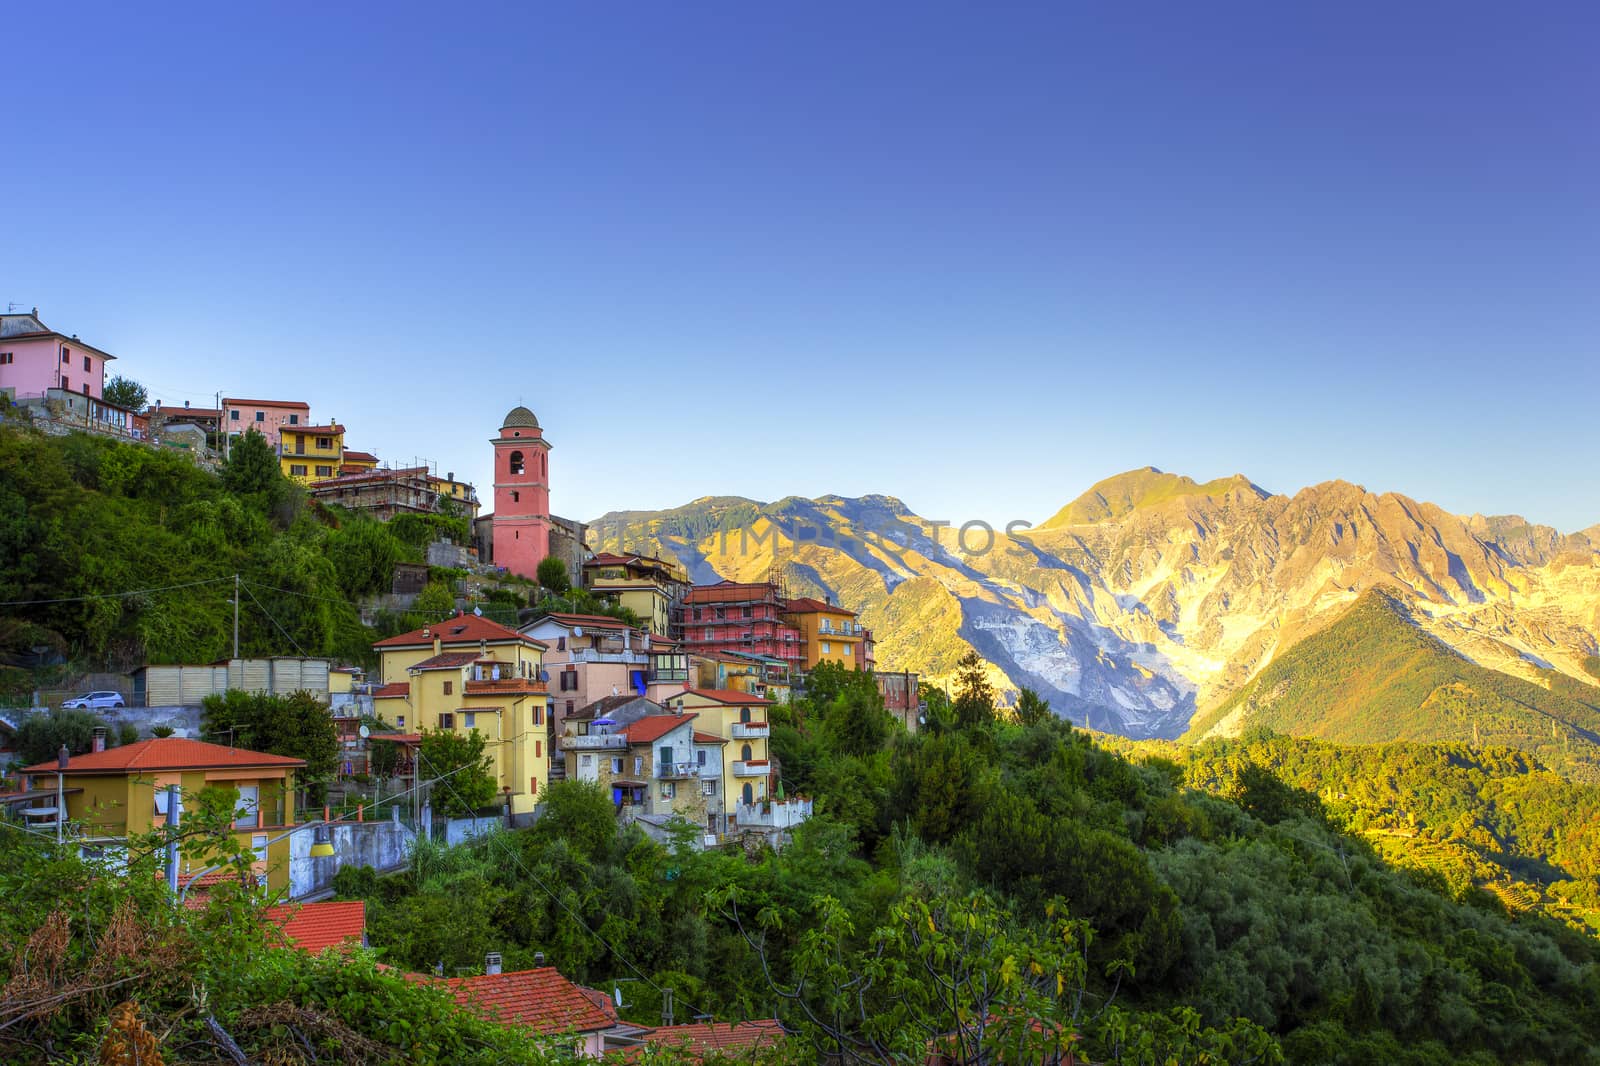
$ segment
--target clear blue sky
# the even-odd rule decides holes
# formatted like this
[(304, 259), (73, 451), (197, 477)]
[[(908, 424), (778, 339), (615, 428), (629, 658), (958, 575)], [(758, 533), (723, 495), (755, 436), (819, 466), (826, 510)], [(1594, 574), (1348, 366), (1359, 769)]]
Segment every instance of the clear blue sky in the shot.
[(8, 12), (1, 299), (39, 308), (49, 325), (107, 348), (162, 401), (205, 401), (217, 391), (302, 399), (351, 426), (350, 445), (396, 460), (422, 455), (489, 488), (488, 438), (512, 404), (534, 407), (555, 444), (553, 508), (568, 516), (677, 504), (703, 494), (896, 493), (927, 517), (1041, 520), (1100, 477), (1146, 463), (1204, 478), (1241, 471), (1279, 492), (1338, 476), (1466, 511), (1515, 511), (1569, 530), (1600, 521), (1600, 11), (1591, 4), (1250, 4), (975, 4), (211, 5), (181, 10), (139, 4)]

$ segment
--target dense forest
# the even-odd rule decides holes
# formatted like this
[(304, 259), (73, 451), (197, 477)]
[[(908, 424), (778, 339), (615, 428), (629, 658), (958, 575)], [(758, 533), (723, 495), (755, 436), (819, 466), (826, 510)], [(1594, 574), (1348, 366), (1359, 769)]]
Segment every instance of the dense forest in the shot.
[[(1421, 1063), (1600, 1062), (1600, 943), (1553, 919), (1510, 912), (1493, 896), (1433, 874), (1393, 869), (1365, 838), (1342, 829), (1316, 796), (1285, 783), (1266, 764), (1235, 759), (1226, 796), (1188, 785), (1184, 766), (1156, 756), (1133, 762), (1048, 713), (1000, 718), (976, 670), (948, 707), (935, 698), (929, 730), (909, 736), (884, 713), (870, 682), (822, 670), (807, 700), (775, 710), (773, 743), (788, 791), (814, 796), (819, 813), (784, 851), (753, 854), (663, 846), (632, 829), (616, 830), (609, 798), (574, 782), (553, 787), (540, 823), (470, 848), (423, 852), (409, 874), (382, 880), (351, 870), (339, 887), (369, 900), (371, 941), (383, 959), (406, 969), (475, 969), (489, 950), (525, 966), (537, 950), (579, 981), (624, 988), (643, 1018), (659, 1014), (658, 985), (717, 1017), (781, 1016), (824, 1052), (848, 1047), (852, 1061), (897, 1061), (891, 1053), (957, 1023), (941, 1003), (909, 994), (920, 950), (913, 933), (929, 917), (936, 932), (965, 917), (1019, 958), (1065, 934), (1076, 963), (1060, 994), (1028, 1006), (1080, 1034), (1093, 1062), (1186, 1062)], [(992, 961), (997, 987), (1006, 954), (972, 950), (974, 971)]]

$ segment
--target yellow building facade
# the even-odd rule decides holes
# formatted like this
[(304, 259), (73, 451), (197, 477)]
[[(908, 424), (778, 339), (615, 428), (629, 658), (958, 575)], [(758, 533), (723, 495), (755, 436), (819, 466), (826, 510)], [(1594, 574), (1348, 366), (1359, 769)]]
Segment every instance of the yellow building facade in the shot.
[[(193, 810), (199, 791), (209, 788), (226, 788), (235, 791), (234, 835), (240, 845), (256, 854), (250, 870), (274, 892), (287, 889), (289, 881), (290, 833), (295, 827), (295, 774), (306, 766), (302, 760), (170, 736), (71, 757), (61, 779), (66, 805), (66, 820), (79, 831), (85, 848), (112, 855), (126, 838), (168, 825), (168, 786), (180, 786), (183, 808)], [(216, 860), (211, 854), (181, 854), (178, 881), (183, 888)], [(32, 788), (47, 792), (57, 788), (57, 764), (49, 762), (24, 769)]]
[(337, 423), (323, 426), (284, 426), (279, 429), (279, 445), (280, 465), (284, 475), (302, 485), (339, 476), (344, 457), (344, 442), (345, 428)]
[(803, 669), (809, 671), (823, 662), (831, 662), (853, 669), (859, 669), (863, 660), (859, 648), (865, 638), (866, 630), (858, 623), (856, 612), (809, 597), (789, 600), (783, 618), (800, 630), (805, 655)]
[[(375, 693), (375, 710), (385, 720), (408, 732), (446, 731), (465, 736), (475, 731), (484, 737), (493, 772), (515, 815), (533, 811), (549, 781), (551, 732), (548, 690), (543, 673), (544, 643), (478, 616), (460, 615), (440, 623), (378, 642), (382, 685)], [(427, 767), (421, 767), (419, 780), (432, 776)]]
[(583, 564), (583, 583), (590, 591), (634, 612), (654, 636), (668, 636), (671, 621), (670, 612), (672, 603), (688, 586), (688, 574), (679, 564), (654, 557), (636, 554), (622, 555), (602, 552)]
[(747, 804), (759, 802), (772, 794), (772, 770), (769, 753), (770, 726), (767, 712), (773, 701), (735, 691), (691, 688), (671, 696), (663, 702), (669, 709), (696, 715), (696, 729), (728, 740), (723, 759), (723, 794), (729, 807), (741, 802)]

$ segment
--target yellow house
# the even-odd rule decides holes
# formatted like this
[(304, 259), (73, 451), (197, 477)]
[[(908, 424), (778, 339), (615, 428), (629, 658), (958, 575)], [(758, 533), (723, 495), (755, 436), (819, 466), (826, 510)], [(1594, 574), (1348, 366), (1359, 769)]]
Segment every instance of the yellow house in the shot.
[(774, 702), (788, 702), (792, 691), (790, 664), (785, 660), (774, 657), (734, 651), (722, 651), (710, 655), (689, 657), (694, 687), (705, 689), (723, 689), (766, 698)]
[[(91, 846), (98, 837), (102, 849), (115, 850), (125, 838), (167, 826), (168, 785), (179, 785), (191, 810), (197, 793), (212, 786), (236, 790), (234, 832), (241, 845), (256, 852), (252, 870), (272, 891), (286, 890), (289, 878), (290, 832), (295, 826), (294, 773), (306, 766), (302, 760), (169, 736), (71, 757), (61, 775), (69, 822), (80, 825)], [(52, 761), (25, 768), (32, 788), (53, 792), (57, 783), (57, 764)], [(184, 887), (214, 861), (207, 856), (186, 854), (180, 859), (179, 882)]]
[(341, 465), (340, 474), (359, 473), (377, 469), (379, 462), (378, 456), (368, 452), (346, 449), (343, 453), (343, 460)]
[(335, 423), (323, 426), (281, 426), (279, 434), (280, 438), (279, 449), (281, 469), (285, 476), (302, 484), (338, 477), (344, 458), (344, 442), (345, 426)]
[(864, 658), (857, 652), (867, 631), (857, 622), (856, 612), (811, 597), (788, 600), (784, 613), (784, 620), (799, 628), (805, 654), (803, 669), (809, 671), (822, 662), (832, 662), (854, 669), (859, 669)]
[(669, 696), (663, 703), (671, 710), (696, 715), (696, 728), (729, 741), (723, 761), (723, 794), (728, 805), (757, 803), (771, 794), (772, 774), (768, 744), (770, 733), (767, 711), (774, 701), (737, 691), (692, 688)]
[[(443, 622), (378, 642), (381, 685), (374, 693), (375, 712), (404, 732), (444, 730), (463, 735), (476, 731), (487, 739), (486, 752), (503, 793), (510, 794), (512, 813), (532, 812), (549, 780), (551, 729), (548, 693), (543, 671), (544, 643), (479, 616), (461, 614)], [(421, 767), (419, 778), (430, 776), (426, 767)]]
[(655, 636), (668, 636), (671, 604), (688, 588), (688, 573), (678, 564), (650, 556), (633, 554), (623, 555), (602, 552), (583, 563), (583, 581), (586, 588), (634, 612)]
[(470, 483), (456, 480), (451, 472), (442, 477), (430, 474), (427, 479), (431, 490), (437, 494), (442, 505), (444, 500), (448, 500), (455, 505), (461, 515), (471, 521), (478, 517), (480, 505), (474, 486)]

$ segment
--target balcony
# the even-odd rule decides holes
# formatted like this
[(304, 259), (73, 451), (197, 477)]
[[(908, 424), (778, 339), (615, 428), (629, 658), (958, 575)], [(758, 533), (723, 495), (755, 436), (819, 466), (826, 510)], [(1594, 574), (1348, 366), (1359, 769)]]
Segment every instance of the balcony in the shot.
[(466, 680), (464, 690), (466, 695), (543, 695), (549, 690), (544, 682), (526, 678), (508, 677), (509, 678)]
[(752, 739), (769, 737), (770, 727), (767, 722), (739, 722), (732, 725), (732, 739)]
[(604, 663), (643, 666), (647, 665), (648, 657), (645, 653), (637, 651), (600, 651), (592, 649), (574, 649), (569, 653), (572, 664), (595, 663)]
[(700, 766), (694, 762), (672, 762), (670, 763), (657, 763), (654, 775), (657, 779), (668, 780), (691, 779), (699, 777)]
[(685, 668), (667, 668), (663, 669), (651, 669), (646, 676), (647, 682), (652, 684), (659, 683), (676, 683), (689, 681), (689, 671)]
[(587, 734), (583, 735), (564, 735), (561, 739), (561, 749), (575, 751), (618, 749), (626, 749), (628, 745), (626, 737), (620, 735)]
[(858, 639), (863, 635), (864, 627), (858, 625), (845, 625), (836, 627), (828, 626), (819, 626), (817, 633), (819, 638), (830, 638)]
[(768, 760), (734, 761), (732, 765), (734, 777), (756, 778), (769, 776), (770, 770), (770, 764)]
[(812, 813), (812, 800), (804, 798), (795, 798), (787, 800), (768, 800), (750, 804), (738, 803), (734, 810), (735, 825), (744, 827), (757, 826), (777, 829), (788, 828), (806, 820)]

